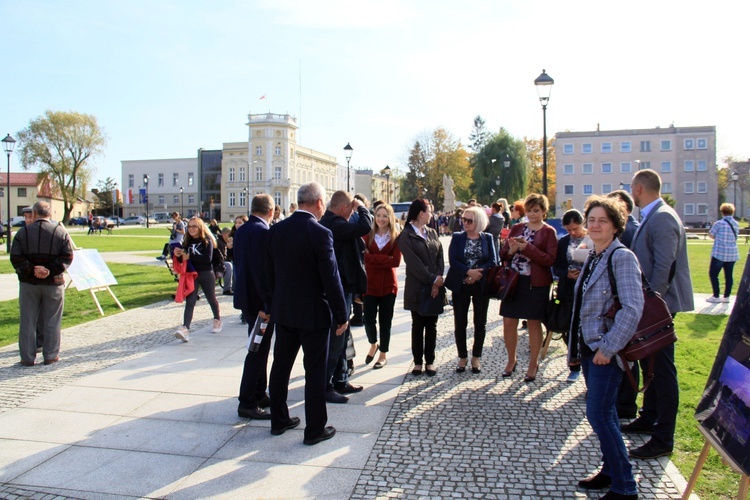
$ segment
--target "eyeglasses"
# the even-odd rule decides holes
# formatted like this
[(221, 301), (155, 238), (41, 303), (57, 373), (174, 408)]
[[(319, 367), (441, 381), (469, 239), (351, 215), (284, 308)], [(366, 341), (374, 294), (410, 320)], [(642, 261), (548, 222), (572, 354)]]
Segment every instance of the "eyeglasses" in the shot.
[(472, 224), (474, 223), (474, 219), (469, 219), (462, 217), (461, 219), (464, 224)]
[(191, 229), (197, 229), (200, 227), (196, 225), (188, 225), (188, 228)]

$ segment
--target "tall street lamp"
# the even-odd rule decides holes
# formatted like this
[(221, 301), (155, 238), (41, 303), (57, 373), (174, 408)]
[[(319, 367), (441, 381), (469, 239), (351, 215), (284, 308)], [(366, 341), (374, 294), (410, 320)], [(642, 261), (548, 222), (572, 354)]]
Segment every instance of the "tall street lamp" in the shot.
[(180, 191), (181, 211), (181, 215), (180, 213), (181, 218), (184, 218), (184, 188), (181, 186), (179, 190)]
[[(505, 157), (503, 161), (503, 165), (505, 170), (509, 169), (509, 168), (511, 164), (511, 160), (509, 154), (506, 153)], [(506, 187), (509, 184), (508, 181), (508, 175), (507, 173), (504, 175)], [(506, 188), (506, 200), (509, 195)], [(498, 179), (500, 178), (498, 175)], [(499, 190), (498, 188), (498, 192), (499, 194)], [(503, 207), (506, 208), (508, 207)]]
[(346, 191), (350, 193), (350, 170), (349, 166), (350, 160), (352, 156), (353, 150), (353, 149), (348, 142), (347, 145), (343, 148), (344, 150), (345, 157), (347, 161), (347, 187)]
[(8, 134), (2, 141), (4, 150), (7, 156), (7, 189), (6, 193), (7, 207), (7, 212), (6, 216), (7, 222), (7, 229), (8, 229), (6, 237), (7, 245), (7, 252), (10, 256), (11, 246), (12, 227), (11, 224), (11, 213), (10, 192), (11, 188), (10, 173), (10, 156), (15, 146), (16, 141)]
[(149, 198), (148, 185), (149, 177), (146, 173), (143, 176), (143, 183), (145, 187), (145, 192), (146, 192), (144, 201), (145, 205), (145, 210), (146, 214), (145, 215), (147, 228), (149, 228), (149, 203), (148, 196)]
[(737, 183), (739, 179), (739, 174), (735, 171), (734, 170), (731, 174), (731, 179), (733, 183), (734, 198), (734, 202), (735, 212), (736, 214), (737, 206)]
[(250, 215), (250, 211), (249, 192), (247, 187), (244, 187), (243, 190), (245, 199), (245, 203), (247, 208), (247, 212), (248, 216)]
[(536, 78), (534, 82), (543, 111), (543, 161), (542, 184), (542, 190), (544, 195), (547, 196), (547, 146), (546, 123), (546, 109), (550, 97), (552, 85), (554, 84), (554, 80), (543, 69), (542, 73)]
[(391, 170), (390, 168), (387, 164), (386, 166), (383, 170), (384, 174), (385, 174), (387, 183), (386, 194), (386, 203), (390, 204), (390, 192), (389, 181)]

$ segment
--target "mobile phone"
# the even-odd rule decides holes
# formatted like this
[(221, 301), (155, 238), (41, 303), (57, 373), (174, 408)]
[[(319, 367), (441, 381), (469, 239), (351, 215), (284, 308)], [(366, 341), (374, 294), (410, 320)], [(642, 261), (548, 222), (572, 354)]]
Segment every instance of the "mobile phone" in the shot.
[(524, 242), (525, 240), (522, 236), (518, 236), (513, 238), (518, 242)]

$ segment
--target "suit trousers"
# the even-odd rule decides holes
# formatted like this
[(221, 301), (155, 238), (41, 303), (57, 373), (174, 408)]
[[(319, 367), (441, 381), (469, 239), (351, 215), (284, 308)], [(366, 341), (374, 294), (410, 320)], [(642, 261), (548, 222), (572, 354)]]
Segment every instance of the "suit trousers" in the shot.
[(269, 394), (271, 402), (271, 429), (279, 429), (288, 424), (290, 419), (287, 401), (290, 375), (300, 347), (303, 351), (303, 363), (305, 371), (305, 411), (306, 427), (304, 433), (305, 440), (319, 437), (324, 431), (327, 421), (327, 414), (325, 397), (326, 385), (326, 360), (328, 356), (328, 339), (331, 329), (304, 330), (276, 324), (276, 339), (274, 347), (274, 357), (269, 380)]
[(434, 363), (435, 357), (436, 339), (437, 333), (436, 329), (438, 316), (423, 316), (415, 311), (411, 311), (412, 320), (411, 341), (412, 352), (415, 366), (421, 366), (424, 358), (424, 363), (429, 365)]
[(20, 321), (19, 330), (19, 347), (21, 360), (25, 362), (34, 362), (36, 357), (37, 339), (37, 330), (40, 324), (39, 319), (43, 317), (43, 355), (45, 360), (53, 359), (59, 354), (61, 338), (61, 323), (64, 305), (64, 285), (37, 285), (21, 282), (19, 290)]
[(459, 359), (468, 357), (467, 342), (468, 308), (473, 302), (473, 314), (474, 340), (472, 348), (472, 356), (481, 358), (486, 334), (486, 326), (488, 309), (490, 298), (482, 292), (482, 287), (480, 283), (463, 284), (458, 293), (454, 293), (452, 297), (454, 310), (455, 340)]
[(394, 309), (396, 298), (396, 294), (388, 294), (381, 297), (377, 297), (369, 295), (363, 296), (363, 322), (368, 340), (369, 344), (374, 344), (378, 342), (378, 322), (380, 331), (380, 341), (379, 348), (380, 352), (385, 353), (389, 352), (389, 348), (391, 333), (392, 320), (394, 313)]
[[(654, 433), (651, 438), (672, 450), (674, 442), (674, 435), (679, 402), (679, 391), (677, 373), (674, 361), (675, 343), (656, 353), (654, 372), (654, 378), (644, 394), (643, 405), (640, 418), (645, 422), (654, 424)], [(648, 360), (641, 360), (641, 372), (646, 373), (648, 366)]]
[[(348, 381), (348, 377), (346, 353), (346, 347), (348, 338), (351, 334), (349, 326), (341, 336), (335, 336), (335, 325), (333, 325), (329, 340), (329, 345), (327, 365), (327, 379), (329, 387), (336, 385), (345, 385)], [(353, 294), (349, 293), (345, 293), (347, 316), (351, 313), (353, 298)]]
[[(271, 342), (275, 326), (272, 321), (268, 326), (257, 351), (248, 351), (245, 359), (238, 400), (241, 407), (249, 409), (253, 409), (257, 408), (259, 402), (265, 395), (268, 382), (267, 369), (267, 363), (270, 350)], [(254, 320), (248, 321), (248, 331), (251, 332), (254, 326)], [(252, 318), (257, 316), (257, 312), (253, 315), (248, 315), (243, 311), (244, 318)]]

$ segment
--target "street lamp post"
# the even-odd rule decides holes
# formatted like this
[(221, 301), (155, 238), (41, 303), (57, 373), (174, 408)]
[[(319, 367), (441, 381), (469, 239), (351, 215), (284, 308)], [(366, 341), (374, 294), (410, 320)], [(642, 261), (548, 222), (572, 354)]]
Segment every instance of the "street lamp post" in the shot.
[(144, 183), (146, 193), (144, 203), (145, 201), (145, 209), (146, 227), (149, 228), (149, 203), (148, 196), (149, 198), (148, 186), (149, 176), (146, 174), (144, 174), (143, 179), (143, 185)]
[[(506, 153), (505, 157), (503, 161), (504, 169), (508, 170), (511, 164), (511, 160), (509, 154)], [(508, 175), (506, 172), (505, 178), (506, 182), (506, 186), (508, 183), (508, 178), (507, 180)], [(506, 198), (510, 194), (506, 192)], [(507, 192), (507, 187), (506, 190)], [(503, 207), (506, 208), (508, 207)]]
[(387, 164), (386, 166), (383, 171), (384, 171), (386, 178), (387, 185), (386, 190), (386, 203), (390, 204), (390, 191), (389, 182), (391, 170), (389, 166)]
[(543, 70), (542, 73), (536, 78), (534, 82), (543, 111), (543, 161), (542, 184), (542, 190), (544, 195), (547, 196), (547, 146), (546, 123), (546, 110), (549, 100), (551, 92), (551, 88), (555, 81)]
[(184, 188), (181, 186), (179, 190), (180, 192), (181, 209), (181, 213), (180, 214), (181, 218), (184, 218)]
[(10, 192), (11, 188), (10, 173), (10, 156), (15, 146), (15, 141), (8, 133), (2, 141), (4, 150), (7, 156), (7, 189), (6, 193), (7, 209), (6, 220), (7, 218), (7, 233), (6, 238), (8, 255), (10, 255), (11, 247), (12, 226), (11, 225), (11, 213)]
[(250, 207), (249, 196), (249, 192), (247, 187), (245, 187), (244, 186), (243, 191), (245, 195), (245, 202), (247, 209), (247, 213), (249, 217), (250, 214)]
[(348, 142), (347, 145), (343, 148), (344, 150), (345, 157), (347, 161), (347, 187), (346, 191), (350, 193), (350, 167), (349, 167), (351, 156), (352, 158), (353, 149)]
[(733, 182), (734, 202), (735, 212), (736, 214), (737, 206), (737, 183), (739, 179), (739, 174), (735, 171), (734, 170), (731, 174), (731, 179)]

